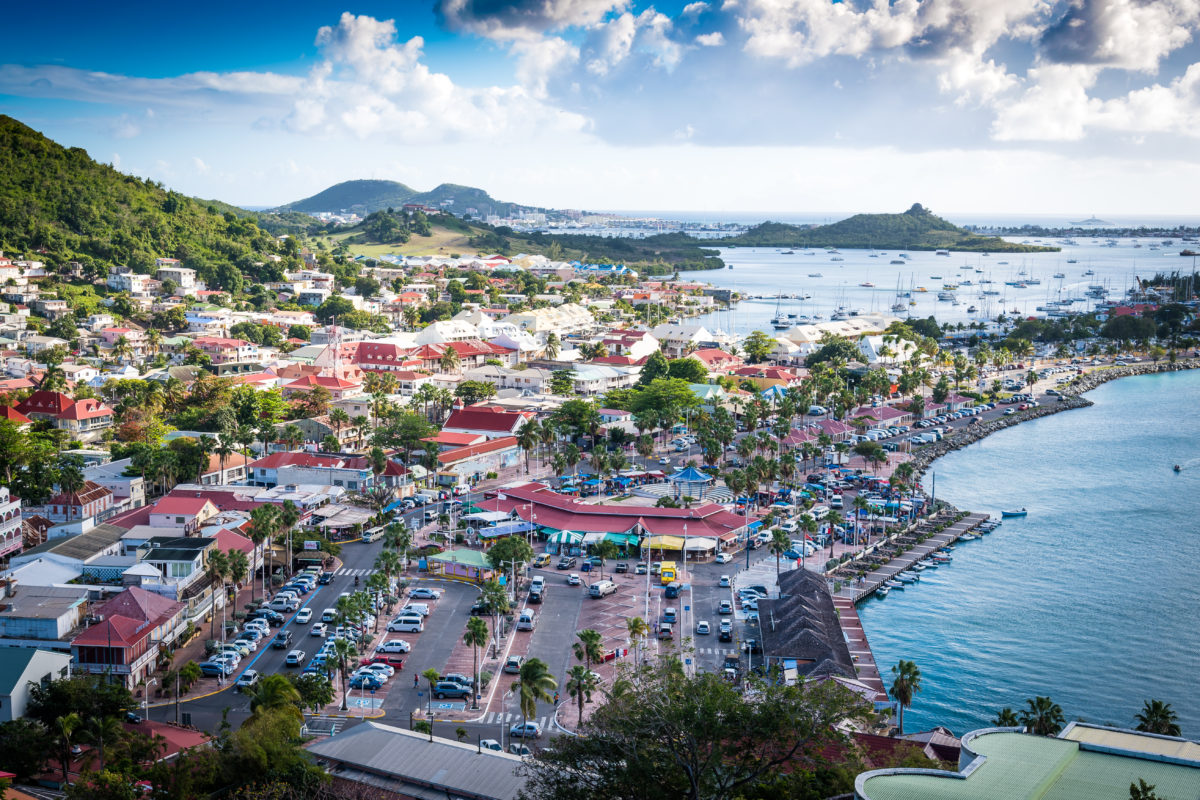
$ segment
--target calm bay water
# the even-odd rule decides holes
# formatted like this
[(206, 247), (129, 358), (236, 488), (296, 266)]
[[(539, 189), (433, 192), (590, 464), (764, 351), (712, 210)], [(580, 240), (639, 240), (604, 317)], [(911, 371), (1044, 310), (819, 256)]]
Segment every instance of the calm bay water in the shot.
[[(1120, 240), (1116, 246), (1106, 246), (1102, 240), (1081, 239), (1074, 246), (1055, 239), (1028, 240), (1034, 243), (1061, 246), (1061, 252), (980, 254), (954, 252), (944, 257), (928, 251), (880, 251), (845, 249), (835, 256), (821, 249), (797, 249), (789, 253), (779, 248), (722, 248), (721, 257), (732, 269), (684, 272), (681, 277), (734, 290), (747, 297), (731, 309), (704, 315), (694, 320), (710, 328), (744, 335), (755, 329), (771, 332), (770, 322), (776, 312), (828, 319), (837, 308), (924, 318), (933, 314), (940, 322), (966, 322), (993, 319), (999, 314), (1041, 315), (1037, 309), (1048, 301), (1075, 300), (1070, 309), (1079, 313), (1094, 308), (1095, 300), (1085, 297), (1089, 286), (1105, 287), (1111, 299), (1121, 299), (1138, 278), (1147, 279), (1156, 273), (1191, 272), (1195, 260), (1177, 255), (1184, 246), (1176, 237), (1171, 246), (1146, 238)], [(957, 285), (958, 304), (938, 299), (937, 292), (946, 284)], [(1022, 288), (1005, 284), (1027, 279), (1040, 281)], [(898, 301), (904, 309), (898, 313), (891, 309)], [(898, 292), (909, 292), (912, 297), (898, 298)], [(779, 294), (790, 296), (777, 302)], [(792, 299), (801, 294), (810, 299)]]
[(924, 688), (904, 715), (908, 731), (944, 724), (958, 734), (987, 725), (1002, 706), (1021, 707), (1027, 697), (1047, 694), (1063, 707), (1067, 718), (1130, 726), (1146, 698), (1171, 702), (1186, 736), (1200, 738), (1200, 698), (1196, 691), (1200, 642), (1200, 370), (1123, 379), (1105, 385), (1087, 395), (1096, 405), (1017, 425), (937, 461), (926, 479), (927, 492), (935, 473), (937, 494), (960, 508), (999, 515), (1001, 509), (1026, 507), (1029, 517), (1009, 520), (983, 540), (958, 544), (951, 567), (925, 571), (918, 586), (861, 604), (860, 613), (879, 666), (886, 676), (900, 658), (917, 661)]

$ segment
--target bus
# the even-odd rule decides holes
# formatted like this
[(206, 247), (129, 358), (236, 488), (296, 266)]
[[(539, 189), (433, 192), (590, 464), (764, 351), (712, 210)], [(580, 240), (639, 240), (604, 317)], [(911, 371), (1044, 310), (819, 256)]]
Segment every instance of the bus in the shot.
[(676, 577), (676, 564), (672, 561), (661, 561), (660, 575), (661, 583), (664, 584), (668, 584), (674, 581)]

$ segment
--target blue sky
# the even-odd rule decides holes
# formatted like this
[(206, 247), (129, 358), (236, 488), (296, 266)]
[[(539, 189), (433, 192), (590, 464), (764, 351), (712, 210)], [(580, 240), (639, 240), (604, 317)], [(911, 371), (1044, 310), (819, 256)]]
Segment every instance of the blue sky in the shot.
[(67, 145), (84, 147), (96, 158), (195, 195), (249, 205), (277, 204), (312, 194), (339, 180), (388, 177), (424, 189), (446, 180), (480, 186), (500, 198), (559, 207), (767, 211), (898, 210), (918, 201), (946, 213), (1194, 213), (1200, 109), (1200, 4), (1193, 0), (724, 0), (659, 3), (624, 0), (397, 0), (347, 6), (313, 2), (279, 4), (23, 4), (5, 10), (7, 38), (0, 56), (0, 109)]

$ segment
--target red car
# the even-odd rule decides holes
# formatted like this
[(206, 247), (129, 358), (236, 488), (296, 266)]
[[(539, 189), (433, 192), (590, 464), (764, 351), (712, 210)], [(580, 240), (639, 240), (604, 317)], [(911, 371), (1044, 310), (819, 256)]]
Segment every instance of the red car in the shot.
[(378, 653), (374, 655), (364, 658), (359, 662), (359, 667), (377, 663), (389, 665), (398, 672), (403, 668), (404, 659), (399, 655), (391, 653)]

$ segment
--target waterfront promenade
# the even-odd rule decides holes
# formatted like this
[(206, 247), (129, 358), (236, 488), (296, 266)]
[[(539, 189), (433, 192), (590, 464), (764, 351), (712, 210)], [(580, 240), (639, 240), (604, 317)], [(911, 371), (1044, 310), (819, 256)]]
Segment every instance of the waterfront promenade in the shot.
[(934, 534), (929, 538), (866, 574), (861, 581), (854, 581), (844, 586), (834, 594), (835, 599), (847, 599), (853, 604), (868, 596), (887, 580), (904, 571), (910, 569), (913, 564), (938, 549), (956, 540), (963, 534), (972, 530), (988, 519), (987, 515), (973, 512), (940, 532)]

